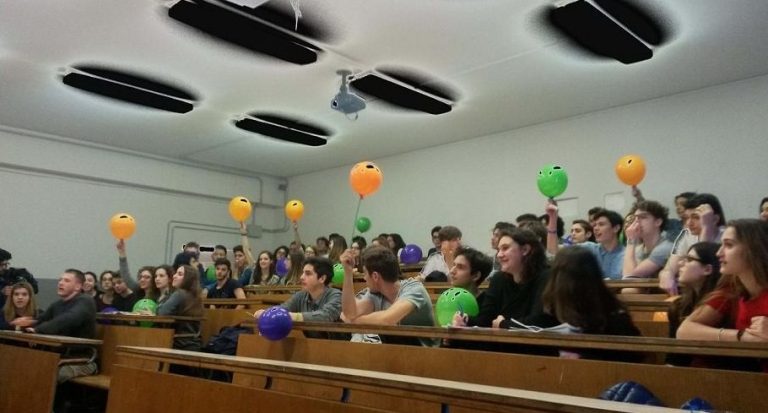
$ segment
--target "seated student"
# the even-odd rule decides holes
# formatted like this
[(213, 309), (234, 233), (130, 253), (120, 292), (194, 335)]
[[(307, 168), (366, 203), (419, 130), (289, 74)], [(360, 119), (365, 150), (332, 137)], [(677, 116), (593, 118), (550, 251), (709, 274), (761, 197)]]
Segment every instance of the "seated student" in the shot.
[[(333, 276), (333, 266), (328, 258), (314, 257), (305, 261), (300, 279), (302, 289), (294, 294), (285, 302), (281, 306), (290, 312), (292, 320), (297, 321), (334, 322), (340, 320), (341, 308), (341, 292), (335, 288), (329, 287)], [(255, 312), (254, 316), (257, 318), (266, 310), (262, 309)]]
[(329, 247), (328, 258), (335, 264), (340, 262), (340, 257), (343, 252), (347, 250), (347, 244), (346, 240), (343, 236), (334, 233), (329, 236)]
[[(721, 277), (719, 261), (717, 255), (719, 244), (708, 242), (699, 242), (689, 248), (683, 261), (679, 273), (679, 283), (681, 287), (681, 296), (673, 302), (668, 311), (669, 331), (669, 337), (674, 338), (681, 323), (692, 313), (703, 297), (707, 297), (716, 288)], [(666, 363), (681, 366), (690, 366), (693, 360), (690, 356), (675, 354), (667, 354)]]
[(113, 285), (113, 278), (117, 272), (106, 270), (99, 275), (99, 280), (101, 291), (96, 298), (97, 310), (100, 312), (107, 308), (114, 308), (113, 303), (115, 295)]
[(207, 286), (216, 282), (216, 267), (215, 263), (217, 259), (223, 258), (227, 258), (227, 250), (226, 246), (218, 244), (220, 245), (215, 245), (214, 250), (211, 255), (211, 257), (213, 264), (208, 267), (205, 272), (205, 283), (201, 286)]
[(450, 270), (450, 282), (452, 286), (465, 289), (474, 295), (477, 299), (478, 307), (482, 306), (485, 293), (478, 288), (484, 281), (491, 271), (492, 263), (489, 257), (477, 250), (466, 247), (460, 247), (457, 251), (453, 266)]
[(159, 293), (159, 296), (157, 302), (158, 306), (165, 302), (168, 299), (172, 292), (171, 280), (172, 276), (175, 272), (171, 266), (167, 265), (161, 265), (155, 268), (154, 279), (155, 285)]
[(31, 285), (25, 282), (20, 282), (11, 286), (10, 297), (5, 304), (0, 315), (0, 330), (22, 330), (21, 325), (17, 325), (16, 320), (22, 317), (27, 317), (36, 318), (39, 316), (35, 300), (34, 291)]
[(515, 225), (509, 222), (499, 221), (495, 225), (492, 231), (491, 241), (492, 255), (492, 273), (489, 277), (493, 275), (494, 272), (498, 271), (500, 267), (497, 256), (498, 251), (498, 247), (499, 235), (501, 230), (510, 230), (516, 227)]
[(664, 266), (672, 248), (672, 243), (666, 239), (662, 231), (667, 220), (668, 212), (667, 208), (654, 201), (642, 201), (637, 203), (632, 223), (627, 227), (625, 233), (628, 245), (624, 252), (623, 273), (623, 278), (655, 278)]
[(456, 250), (460, 247), (461, 243), (462, 233), (457, 227), (451, 226), (443, 226), (438, 233), (438, 237), (441, 245), (439, 252), (429, 257), (419, 275), (420, 279), (426, 281), (438, 281), (443, 282), (447, 281), (449, 269), (453, 266)]
[[(283, 277), (284, 281), (284, 285), (300, 285), (300, 278), (303, 271), (305, 256), (302, 252), (297, 251), (295, 252), (291, 252), (286, 259), (285, 264), (287, 274)], [(311, 258), (310, 256), (305, 258)]]
[(438, 252), (439, 252), (441, 244), (439, 238), (439, 232), (442, 227), (440, 226), (436, 226), (432, 228), (431, 233), (431, 239), (434, 246), (432, 247), (428, 250), (427, 257), (429, 257), (434, 254)]
[(0, 249), (0, 307), (4, 306), (6, 300), (10, 295), (11, 287), (16, 283), (24, 281), (31, 285), (35, 294), (38, 292), (38, 285), (33, 275), (23, 268), (16, 268), (10, 267), (10, 261), (12, 258), (12, 254), (4, 249)]
[(595, 242), (595, 238), (593, 233), (593, 229), (589, 222), (585, 220), (581, 219), (573, 220), (570, 230), (570, 242), (575, 245), (580, 244), (587, 242)]
[(763, 221), (768, 221), (768, 197), (766, 197), (762, 199), (760, 203), (759, 214), (760, 219), (765, 220)]
[[(27, 332), (44, 334), (59, 335), (90, 339), (95, 338), (96, 328), (96, 304), (92, 298), (81, 293), (84, 277), (83, 273), (75, 269), (68, 269), (59, 277), (57, 293), (60, 299), (49, 306), (47, 310), (35, 321), (30, 317), (24, 317), (17, 319), (17, 326), (26, 327)], [(60, 366), (58, 374), (58, 383), (62, 383), (76, 377), (95, 374), (97, 368), (94, 362), (83, 364), (76, 364)]]
[(128, 286), (120, 275), (114, 275), (112, 280), (114, 295), (112, 306), (119, 311), (131, 312), (135, 304), (138, 300), (137, 294), (130, 288)]
[(362, 273), (362, 269), (361, 260), (362, 251), (367, 247), (367, 243), (365, 239), (361, 236), (356, 236), (352, 238), (352, 242), (350, 248), (354, 254), (355, 260), (355, 271)]
[[(206, 298), (220, 298), (225, 299), (230, 298), (245, 299), (246, 296), (239, 282), (230, 278), (231, 269), (231, 265), (229, 260), (225, 258), (218, 258), (214, 264), (216, 268), (216, 282), (203, 290), (202, 296)], [(246, 307), (242, 304), (236, 306), (235, 309), (241, 310)], [(216, 308), (212, 304), (211, 308)]]
[[(354, 265), (354, 256), (350, 250), (345, 251), (340, 258), (344, 268), (344, 279), (342, 293), (342, 320), (348, 323), (398, 325), (435, 326), (435, 321), (432, 303), (428, 293), (421, 282), (414, 278), (399, 280), (400, 271), (398, 262), (391, 250), (383, 246), (370, 246), (363, 253), (363, 268), (367, 289), (362, 291), (360, 297), (356, 298), (353, 281)], [(436, 346), (438, 341), (420, 337), (417, 342), (424, 346)], [(381, 337), (386, 342), (394, 342), (397, 340)], [(407, 339), (399, 342), (404, 343), (416, 343)]]
[(676, 295), (678, 290), (676, 281), (681, 262), (685, 257), (691, 245), (701, 241), (719, 242), (725, 229), (725, 215), (717, 197), (711, 194), (702, 193), (694, 195), (686, 201), (683, 212), (684, 222), (683, 230), (673, 246), (673, 250), (664, 268), (659, 274), (659, 280), (660, 288), (664, 289), (671, 295)]
[[(622, 229), (623, 219), (618, 213), (601, 208), (593, 212), (592, 219), (594, 223), (593, 230), (596, 242), (587, 241), (577, 245), (580, 247), (589, 250), (597, 259), (603, 274), (607, 278), (617, 280), (622, 278), (624, 252), (625, 248), (619, 241), (619, 235)], [(552, 224), (547, 229), (547, 249), (550, 254), (556, 254), (558, 250), (558, 240), (556, 236), (556, 230)], [(548, 203), (546, 209), (548, 215), (555, 216), (557, 212), (557, 208), (554, 204)]]
[(329, 248), (329, 240), (325, 237), (321, 236), (316, 239), (316, 243), (314, 249), (316, 256), (323, 257), (327, 257)]
[[(639, 336), (640, 332), (633, 323), (625, 306), (606, 286), (603, 280), (604, 276), (594, 255), (584, 248), (565, 248), (558, 252), (553, 263), (550, 276), (542, 295), (544, 313), (528, 320), (529, 324), (542, 327), (548, 327), (566, 323), (577, 328), (584, 334)], [(625, 361), (638, 361), (642, 358), (639, 354), (600, 350), (578, 349), (566, 351), (567, 357)]]
[(84, 273), (85, 281), (83, 285), (83, 291), (82, 289), (83, 294), (93, 297), (96, 301), (99, 293), (96, 287), (96, 275), (92, 272), (88, 271)]
[(273, 259), (276, 261), (286, 258), (289, 252), (289, 247), (285, 246), (286, 245), (282, 245), (278, 247), (277, 247), (273, 253)]
[(314, 246), (310, 245), (307, 245), (304, 249), (304, 254), (305, 258), (307, 258), (319, 256), (316, 251)]
[(154, 272), (155, 268), (151, 266), (144, 266), (139, 269), (137, 274), (138, 282), (138, 290), (136, 293), (136, 299), (148, 299), (157, 302), (161, 292), (158, 290), (154, 281)]
[[(697, 195), (695, 192), (684, 192), (675, 196), (674, 201), (675, 207), (675, 211), (679, 219), (669, 218), (663, 229), (666, 233), (667, 239), (674, 243), (683, 233), (688, 215), (686, 212), (686, 206), (687, 202)], [(696, 242), (692, 242), (683, 248), (685, 250)]]
[[(722, 273), (732, 281), (730, 287), (726, 287), (725, 291), (717, 290), (713, 294), (728, 297), (732, 292), (738, 298), (732, 305), (721, 305), (715, 308), (709, 302), (692, 313), (681, 325), (677, 332), (677, 338), (690, 339), (726, 341), (768, 342), (768, 225), (765, 221), (750, 219), (741, 219), (729, 222), (722, 238), (722, 245), (718, 251)], [(756, 364), (751, 367), (768, 372), (768, 364), (764, 360), (761, 366)], [(733, 316), (733, 328), (722, 327), (731, 318)]]
[(389, 247), (393, 252), (398, 259), (401, 251), (406, 245), (401, 235), (397, 233), (391, 233), (387, 235), (387, 242)]
[[(172, 280), (172, 285), (174, 289), (169, 298), (158, 306), (158, 315), (200, 317), (203, 313), (203, 308), (199, 283), (199, 274), (196, 268), (189, 265), (183, 265), (177, 268)], [(200, 321), (177, 321), (174, 325), (176, 335), (173, 347), (177, 349), (195, 351), (200, 351), (202, 347), (200, 335)]]
[(511, 318), (528, 325), (530, 320), (542, 313), (542, 292), (549, 276), (544, 249), (537, 235), (528, 230), (516, 228), (510, 231), (505, 229), (500, 232), (498, 257), (501, 265), (501, 271), (491, 279), (478, 315), (474, 317), (463, 317), (457, 314), (453, 321), (454, 326), (475, 326), (507, 329), (514, 324), (510, 323)]
[(255, 267), (241, 277), (240, 281), (243, 286), (254, 285), (266, 285), (267, 281), (271, 279), (276, 272), (276, 262), (271, 252), (263, 249), (258, 255), (258, 259)]

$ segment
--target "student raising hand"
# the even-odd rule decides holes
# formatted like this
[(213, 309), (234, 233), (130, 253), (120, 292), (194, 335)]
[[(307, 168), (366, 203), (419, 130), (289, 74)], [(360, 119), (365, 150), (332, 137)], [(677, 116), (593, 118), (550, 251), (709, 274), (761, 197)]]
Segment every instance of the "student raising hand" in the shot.
[(354, 254), (352, 249), (346, 249), (341, 255), (339, 259), (340, 263), (343, 265), (345, 273), (345, 277), (353, 275), (354, 271), (355, 259)]

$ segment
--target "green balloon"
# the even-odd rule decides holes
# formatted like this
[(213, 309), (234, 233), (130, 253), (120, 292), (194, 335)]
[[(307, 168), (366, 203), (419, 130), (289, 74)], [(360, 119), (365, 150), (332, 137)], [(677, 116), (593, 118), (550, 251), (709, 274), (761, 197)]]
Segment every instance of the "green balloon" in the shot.
[(554, 198), (564, 193), (568, 185), (568, 177), (565, 169), (558, 165), (551, 164), (543, 167), (538, 173), (537, 185), (540, 192), (545, 196), (549, 198)]
[(462, 288), (454, 287), (443, 292), (438, 299), (436, 303), (436, 313), (439, 325), (444, 326), (451, 325), (455, 313), (459, 311), (469, 316), (475, 316), (479, 314), (479, 307), (475, 297), (468, 291)]
[(216, 272), (215, 267), (216, 266), (212, 265), (206, 270), (206, 281), (210, 283), (217, 281), (216, 280)]
[(344, 268), (342, 264), (338, 263), (333, 265), (333, 273), (332, 284), (339, 285), (343, 284), (344, 276)]
[(359, 217), (356, 222), (356, 226), (357, 230), (361, 233), (364, 233), (369, 230), (371, 226), (371, 222), (369, 218), (365, 217)]
[[(158, 306), (156, 302), (150, 299), (142, 299), (137, 301), (134, 305), (133, 312), (137, 313), (149, 311), (152, 315), (156, 315)], [(147, 321), (143, 321), (138, 323), (142, 327), (152, 327), (153, 323)]]

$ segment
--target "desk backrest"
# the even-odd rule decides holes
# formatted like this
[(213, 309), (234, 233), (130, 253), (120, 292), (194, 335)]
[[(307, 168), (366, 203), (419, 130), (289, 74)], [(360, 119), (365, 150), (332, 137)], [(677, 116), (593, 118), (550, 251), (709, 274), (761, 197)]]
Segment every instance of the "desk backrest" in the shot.
[[(596, 397), (603, 391), (617, 382), (632, 380), (643, 384), (669, 406), (678, 406), (694, 396), (700, 396), (712, 403), (716, 408), (737, 411), (761, 411), (768, 380), (764, 374), (601, 361), (564, 359), (548, 357), (454, 349), (391, 345), (376, 345), (341, 341), (287, 338), (281, 341), (271, 342), (254, 335), (241, 335), (237, 355), (243, 356), (362, 369), (490, 385), (587, 397)], [(236, 373), (233, 383), (247, 385), (252, 381), (252, 377)], [(738, 383), (738, 390), (734, 390), (733, 383)]]
[(120, 345), (172, 348), (174, 331), (173, 329), (163, 328), (150, 328), (131, 326), (109, 325), (97, 325), (97, 337), (103, 341), (100, 353), (100, 373), (104, 375), (110, 375), (114, 365), (118, 363), (132, 365), (146, 369), (157, 369), (157, 362), (141, 361), (134, 359), (123, 359), (116, 355), (116, 347)]

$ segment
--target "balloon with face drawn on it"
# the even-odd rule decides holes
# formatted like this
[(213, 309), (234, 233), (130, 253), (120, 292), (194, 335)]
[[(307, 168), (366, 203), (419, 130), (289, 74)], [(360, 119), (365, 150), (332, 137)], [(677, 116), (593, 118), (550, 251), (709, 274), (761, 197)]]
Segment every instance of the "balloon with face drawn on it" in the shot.
[(538, 171), (537, 185), (540, 192), (545, 196), (551, 199), (564, 193), (568, 185), (568, 178), (566, 170), (557, 164), (548, 164)]

